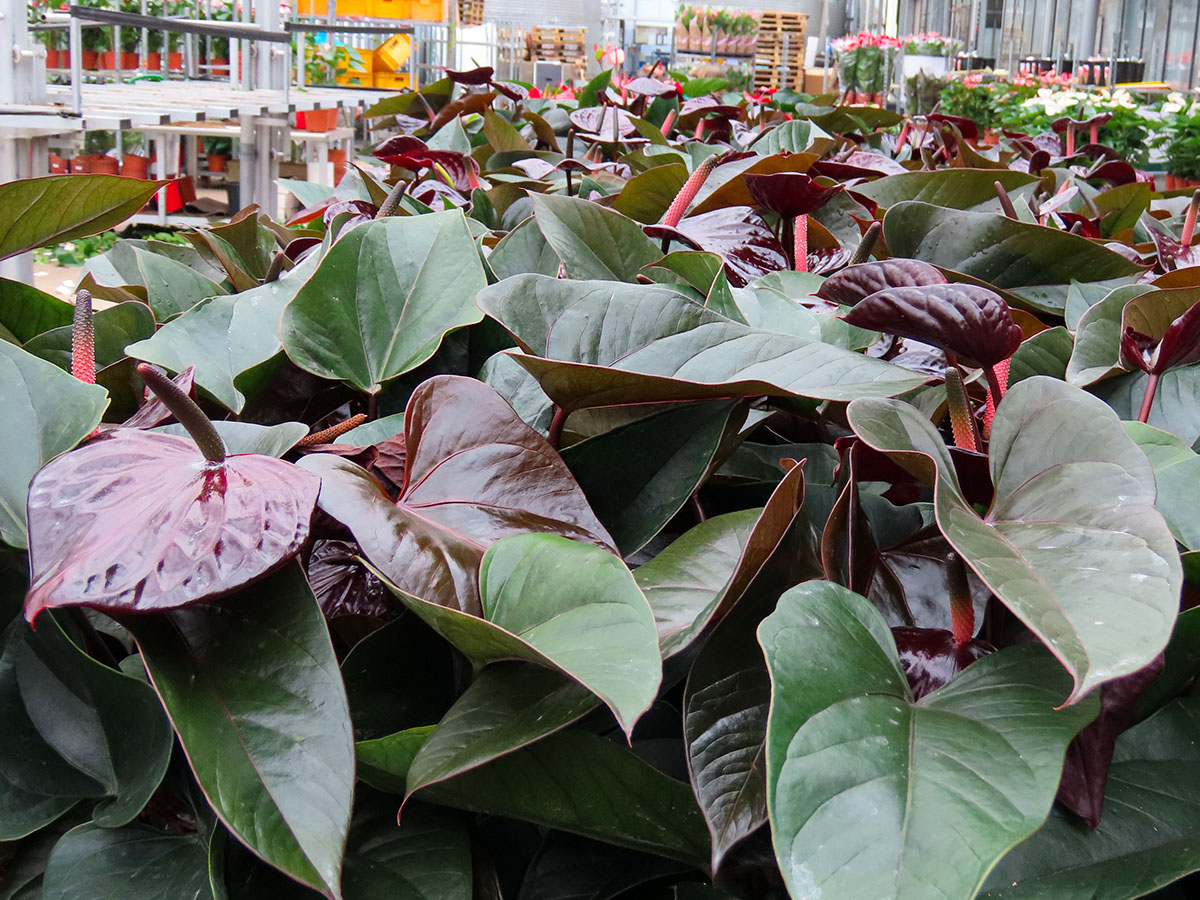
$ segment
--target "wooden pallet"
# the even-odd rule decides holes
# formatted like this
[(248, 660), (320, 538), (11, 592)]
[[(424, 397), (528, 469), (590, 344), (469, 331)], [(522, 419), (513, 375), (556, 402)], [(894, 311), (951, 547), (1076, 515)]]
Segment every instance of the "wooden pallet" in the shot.
[(484, 21), (485, 11), (485, 0), (457, 0), (459, 24), (468, 27), (482, 25)]
[(584, 59), (586, 43), (586, 28), (579, 26), (566, 27), (548, 26), (532, 26), (526, 39), (527, 59), (533, 60), (575, 62)]
[(754, 69), (754, 83), (756, 88), (783, 88), (798, 89), (802, 82), (808, 18), (807, 14), (776, 11), (763, 11), (756, 46)]

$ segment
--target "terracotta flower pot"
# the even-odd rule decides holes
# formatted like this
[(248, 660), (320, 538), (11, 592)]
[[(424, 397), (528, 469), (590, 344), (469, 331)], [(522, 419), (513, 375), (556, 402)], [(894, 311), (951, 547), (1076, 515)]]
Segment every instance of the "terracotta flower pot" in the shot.
[(174, 71), (181, 71), (183, 68), (183, 54), (180, 52), (168, 52), (168, 69)]
[(116, 157), (105, 154), (98, 155), (92, 159), (90, 171), (93, 174), (102, 174), (119, 175), (119, 162)]
[(45, 63), (47, 68), (59, 68), (60, 51), (56, 49), (47, 49)]
[(155, 52), (147, 53), (146, 60), (146, 69), (153, 71), (160, 71), (162, 66), (162, 58), (161, 53)]
[(98, 66), (99, 55), (97, 51), (91, 51), (85, 50), (81, 52), (82, 68), (89, 70), (95, 70)]
[(313, 132), (327, 132), (337, 127), (338, 121), (338, 108), (331, 109), (319, 109), (307, 111), (304, 116), (304, 124), (296, 127)]
[(209, 154), (207, 158), (209, 171), (214, 173), (219, 172), (225, 172), (226, 168), (227, 156), (223, 154), (217, 154)]
[(53, 153), (49, 153), (49, 170), (51, 174), (63, 174), (69, 172), (69, 164), (67, 160)]
[(345, 149), (337, 148), (328, 150), (328, 159), (333, 164), (334, 172), (334, 184), (337, 185), (345, 174), (347, 169), (347, 152)]
[(138, 69), (140, 61), (137, 52), (122, 52), (120, 59), (122, 69), (129, 70)]
[(95, 158), (95, 154), (82, 154), (75, 157), (70, 160), (70, 169), (71, 173), (80, 174), (85, 174), (90, 172), (92, 163)]
[(128, 153), (123, 156), (121, 174), (126, 176), (145, 180), (149, 178), (149, 166), (150, 162), (149, 157)]
[(229, 60), (226, 58), (215, 58), (210, 61), (209, 75), (224, 77), (228, 76), (230, 72), (229, 65)]

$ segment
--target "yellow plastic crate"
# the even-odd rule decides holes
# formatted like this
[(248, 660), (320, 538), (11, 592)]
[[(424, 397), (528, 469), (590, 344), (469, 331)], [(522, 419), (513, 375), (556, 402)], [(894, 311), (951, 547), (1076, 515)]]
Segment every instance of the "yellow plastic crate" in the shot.
[(406, 68), (411, 52), (411, 41), (409, 35), (393, 35), (374, 52), (373, 72), (378, 73), (395, 73), (402, 69)]
[(399, 90), (407, 89), (410, 85), (410, 81), (408, 73), (402, 73), (398, 74), (378, 71), (374, 73), (374, 87), (379, 88)]
[(370, 15), (375, 18), (405, 20), (412, 18), (411, 10), (412, 6), (412, 0), (366, 0), (370, 5), (371, 10)]
[(432, 21), (443, 21), (443, 0), (411, 0), (411, 7), (410, 18), (415, 20)]
[(360, 51), (363, 65), (359, 68), (352, 68), (336, 76), (337, 83), (348, 86), (373, 87), (374, 67), (374, 53), (367, 51)]
[[(336, 13), (340, 16), (364, 17), (374, 15), (371, 11), (372, 0), (336, 0)], [(324, 16), (328, 14), (328, 0), (295, 0), (296, 11), (300, 15), (307, 15)]]

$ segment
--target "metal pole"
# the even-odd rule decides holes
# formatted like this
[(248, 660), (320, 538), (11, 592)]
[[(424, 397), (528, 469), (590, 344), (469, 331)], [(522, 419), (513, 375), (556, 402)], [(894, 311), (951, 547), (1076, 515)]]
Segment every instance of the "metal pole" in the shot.
[(828, 25), (830, 13), (830, 0), (823, 0), (821, 18), (820, 38), (819, 47), (823, 57), (822, 80), (822, 93), (827, 93), (830, 62), (829, 56), (827, 52), (828, 30)]
[(72, 97), (73, 112), (77, 115), (82, 114), (82, 26), (78, 18), (72, 16), (69, 25), (70, 65), (71, 69)]
[(1187, 85), (1189, 88), (1195, 85), (1196, 79), (1196, 52), (1200, 47), (1200, 9), (1197, 9), (1195, 13), (1192, 43), (1193, 51), (1191, 57), (1192, 61), (1189, 69), (1189, 73)]

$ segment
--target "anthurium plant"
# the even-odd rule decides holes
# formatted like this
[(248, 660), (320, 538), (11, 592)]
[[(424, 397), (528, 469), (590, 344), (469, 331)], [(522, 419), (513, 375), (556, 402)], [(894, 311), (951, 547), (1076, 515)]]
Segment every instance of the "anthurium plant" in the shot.
[[(369, 114), (396, 131), (336, 189), (290, 183), (306, 207), (286, 224), (253, 207), (188, 235), (188, 245), (125, 239), (90, 261), (73, 305), (14, 281), (0, 281), (0, 600), (0, 897), (27, 900), (525, 900), (575, 898), (928, 900), (1184, 897), (1200, 861), (1200, 622), (1194, 608), (1200, 546), (1200, 254), (1193, 197), (1159, 192), (1079, 121), (1045, 133), (1014, 132), (986, 145), (972, 119), (936, 113), (914, 119), (800, 95), (709, 94), (659, 77), (596, 81), (546, 100), (482, 67), (380, 102)], [(108, 230), (142, 206), (160, 183), (71, 175), (0, 184), (1, 256)]]

